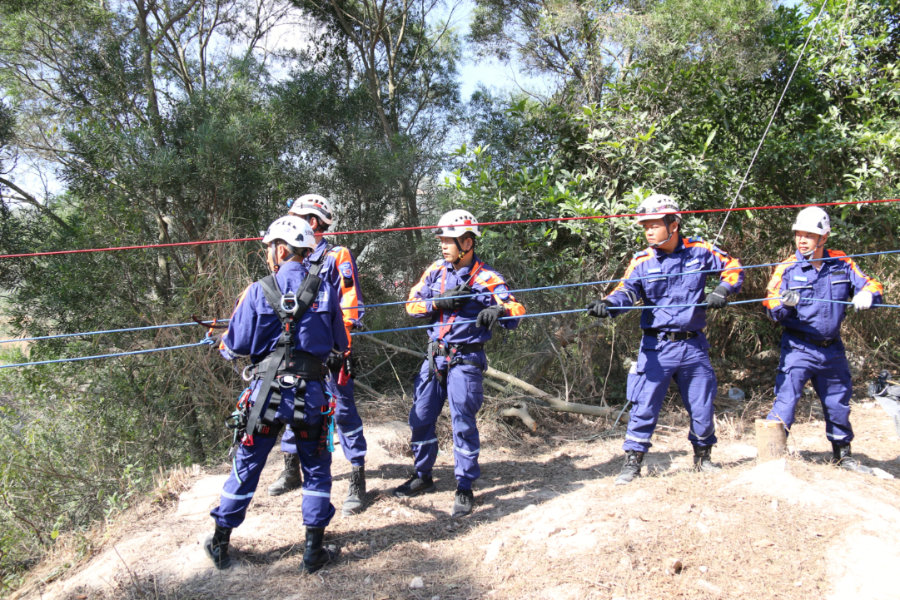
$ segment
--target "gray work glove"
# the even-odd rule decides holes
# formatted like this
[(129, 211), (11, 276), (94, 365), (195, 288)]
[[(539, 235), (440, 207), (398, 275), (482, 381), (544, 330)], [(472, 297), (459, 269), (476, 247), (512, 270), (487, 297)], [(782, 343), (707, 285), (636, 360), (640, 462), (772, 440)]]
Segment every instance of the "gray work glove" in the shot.
[(789, 290), (791, 291), (784, 292), (782, 296), (782, 302), (785, 306), (790, 307), (795, 307), (799, 304), (800, 298), (800, 293), (794, 290)]
[(728, 291), (726, 287), (722, 285), (718, 285), (715, 290), (706, 296), (706, 304), (709, 309), (719, 309), (725, 307), (728, 303)]
[(611, 316), (608, 309), (611, 305), (611, 303), (603, 299), (599, 299), (592, 301), (586, 308), (587, 315), (599, 318), (606, 318)]

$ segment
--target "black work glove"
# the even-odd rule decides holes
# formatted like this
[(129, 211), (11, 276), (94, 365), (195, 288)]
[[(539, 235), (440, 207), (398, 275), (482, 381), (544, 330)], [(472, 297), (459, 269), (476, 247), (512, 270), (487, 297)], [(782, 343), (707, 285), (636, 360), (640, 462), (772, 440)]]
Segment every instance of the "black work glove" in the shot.
[(491, 330), (501, 317), (506, 316), (506, 309), (500, 305), (493, 305), (481, 310), (476, 317), (476, 325)]
[(332, 373), (337, 374), (340, 370), (344, 363), (344, 358), (343, 354), (338, 351), (334, 350), (330, 352), (330, 353), (325, 362), (326, 366)]
[(728, 303), (727, 294), (728, 296), (728, 291), (726, 287), (722, 285), (718, 285), (713, 292), (707, 294), (706, 299), (707, 307), (710, 309), (719, 309), (725, 307)]
[(586, 308), (587, 314), (597, 318), (606, 318), (611, 316), (608, 309), (612, 304), (606, 300), (598, 299), (591, 302)]
[(460, 285), (445, 291), (436, 297), (432, 299), (432, 305), (435, 309), (447, 311), (451, 311), (458, 310), (469, 300), (468, 296), (472, 294), (472, 289), (462, 283)]
[(782, 296), (782, 302), (785, 306), (790, 307), (795, 307), (799, 304), (800, 298), (800, 293), (794, 290), (789, 290), (791, 291), (784, 292)]

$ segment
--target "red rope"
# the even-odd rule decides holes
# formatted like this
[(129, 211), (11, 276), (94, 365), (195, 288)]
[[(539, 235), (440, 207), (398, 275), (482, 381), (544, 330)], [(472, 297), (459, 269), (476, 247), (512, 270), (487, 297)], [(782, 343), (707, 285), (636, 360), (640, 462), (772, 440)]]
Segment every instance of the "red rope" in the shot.
[[(0, 259), (44, 256), (112, 251), (206, 245), (237, 242), (260, 241), (261, 237), (241, 238), (155, 244), (86, 249), (66, 250), (0, 255)], [(810, 206), (826, 206), (870, 204), (900, 202), (900, 198), (889, 199), (866, 200), (847, 202), (835, 202), (804, 204), (774, 205), (755, 207), (742, 207), (709, 209), (687, 210), (681, 211), (681, 214), (694, 214), (796, 208), (804, 208)], [(479, 222), (478, 226), (542, 223), (617, 218), (636, 217), (637, 213), (598, 215), (499, 221)], [(436, 225), (403, 227), (329, 232), (323, 234), (330, 236), (393, 232), (436, 229)]]

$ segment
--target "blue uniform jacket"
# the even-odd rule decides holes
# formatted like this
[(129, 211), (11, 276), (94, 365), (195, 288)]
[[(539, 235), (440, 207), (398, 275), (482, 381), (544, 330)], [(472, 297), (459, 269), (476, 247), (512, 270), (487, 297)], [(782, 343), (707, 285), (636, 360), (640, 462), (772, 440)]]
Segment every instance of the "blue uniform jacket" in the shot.
[[(280, 320), (266, 299), (262, 288), (257, 281), (247, 287), (238, 299), (228, 327), (222, 338), (219, 349), (223, 356), (230, 360), (236, 357), (249, 356), (254, 365), (273, 351), (280, 336), (282, 327)], [(316, 300), (300, 320), (295, 348), (312, 354), (325, 360), (333, 346), (344, 352), (347, 348), (347, 339), (343, 324), (338, 292), (331, 282), (323, 280)], [(296, 292), (308, 273), (306, 267), (297, 262), (286, 262), (281, 265), (276, 275), (276, 281), (282, 293)]]
[(704, 271), (721, 271), (719, 279), (730, 295), (738, 293), (743, 281), (743, 273), (739, 261), (715, 246), (701, 239), (680, 236), (676, 248), (669, 254), (650, 248), (634, 255), (621, 281), (605, 299), (611, 303), (610, 314), (614, 316), (628, 311), (616, 311), (614, 307), (633, 306), (641, 299), (644, 305), (656, 308), (641, 310), (641, 328), (676, 332), (687, 331), (702, 331), (706, 325), (706, 306), (671, 306), (676, 305), (696, 305), (705, 303), (707, 277), (712, 274)]
[[(431, 264), (424, 272), (409, 294), (409, 302), (406, 306), (407, 312), (414, 317), (431, 319), (434, 325), (427, 330), (432, 341), (442, 339), (448, 343), (455, 344), (483, 343), (491, 339), (491, 331), (474, 323), (475, 318), (482, 309), (494, 305), (502, 305), (506, 310), (506, 316), (519, 317), (525, 314), (525, 307), (515, 300), (502, 276), (484, 263), (475, 255), (472, 265), (456, 270), (450, 262), (442, 259)], [(488, 292), (483, 295), (473, 296), (457, 311), (447, 312), (434, 309), (431, 300), (443, 292), (461, 284), (467, 284), (473, 289), (473, 293)], [(499, 324), (508, 329), (516, 329), (520, 319), (501, 319)], [(456, 320), (472, 322), (455, 324)]]
[[(825, 249), (823, 257), (833, 259), (823, 261), (819, 271), (798, 251), (777, 266), (767, 288), (767, 298), (764, 302), (768, 315), (787, 329), (797, 332), (815, 341), (833, 340), (839, 337), (841, 323), (845, 317), (847, 305), (833, 302), (821, 302), (813, 299), (848, 301), (857, 293), (864, 290), (873, 293), (873, 306), (883, 302), (883, 285), (864, 274), (853, 260), (840, 251)], [(797, 291), (802, 299), (796, 307), (785, 306), (780, 299), (783, 294), (792, 290)]]

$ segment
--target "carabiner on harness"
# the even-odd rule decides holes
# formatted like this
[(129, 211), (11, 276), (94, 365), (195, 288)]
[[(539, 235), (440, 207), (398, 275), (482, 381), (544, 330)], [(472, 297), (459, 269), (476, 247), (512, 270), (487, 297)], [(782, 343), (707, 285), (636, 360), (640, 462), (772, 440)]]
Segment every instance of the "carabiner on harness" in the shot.
[(299, 306), (295, 292), (289, 292), (282, 295), (281, 300), (281, 307), (284, 312), (290, 315), (294, 315), (297, 313)]

